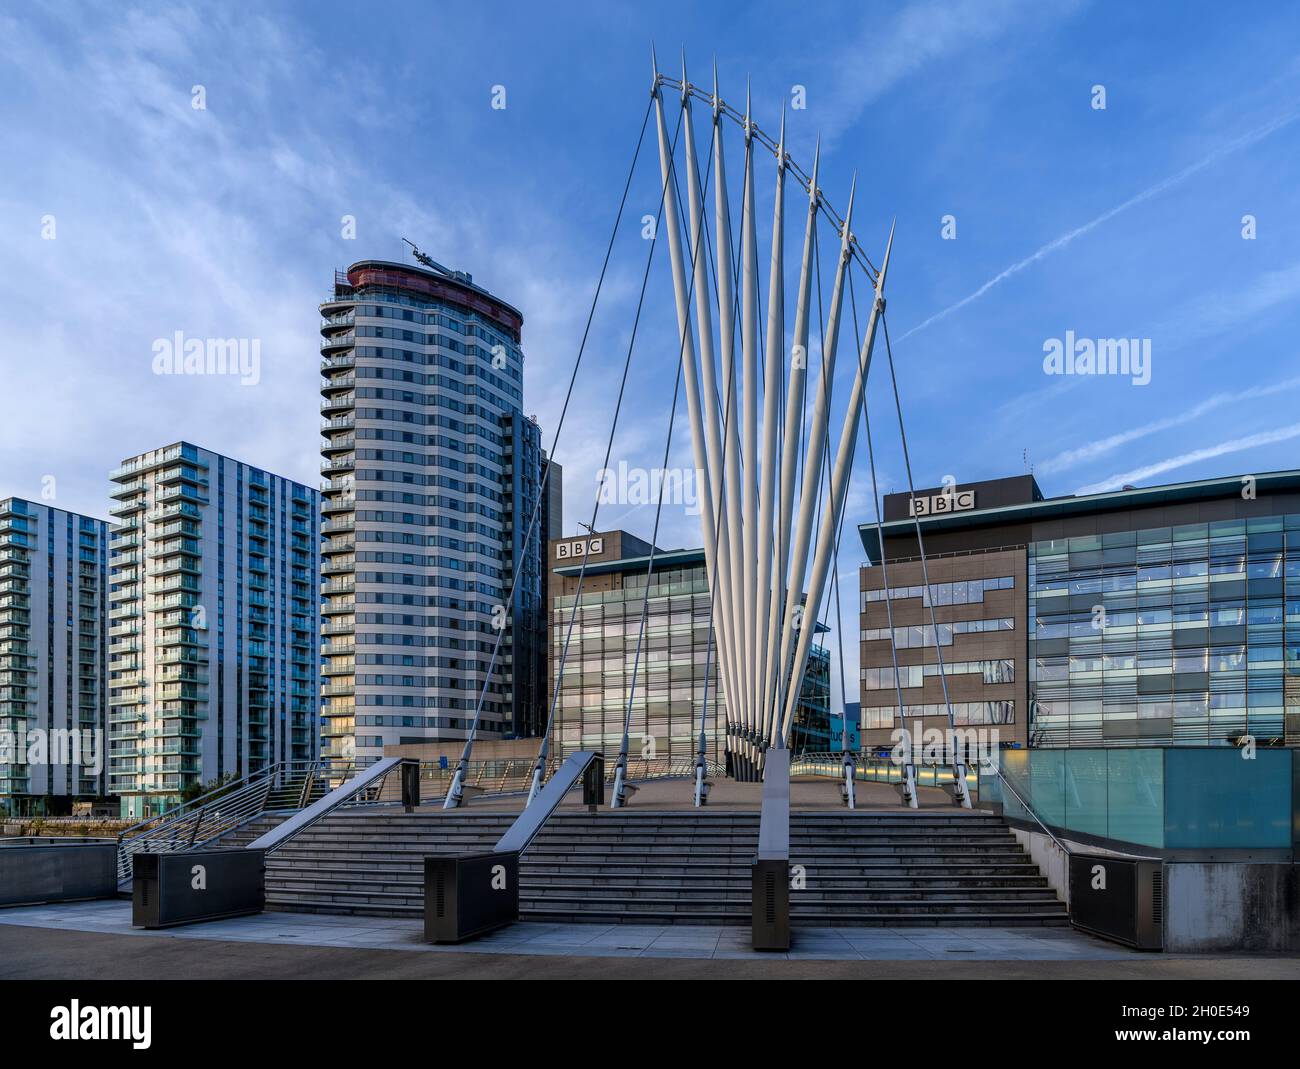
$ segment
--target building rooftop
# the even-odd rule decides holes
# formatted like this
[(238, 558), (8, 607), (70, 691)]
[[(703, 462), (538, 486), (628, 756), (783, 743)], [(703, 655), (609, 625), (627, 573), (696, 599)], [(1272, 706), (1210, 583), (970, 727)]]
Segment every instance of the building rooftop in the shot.
[(517, 341), (522, 332), (523, 316), (520, 311), (472, 282), (470, 274), (462, 272), (443, 273), (423, 267), (379, 259), (367, 259), (351, 264), (346, 273), (346, 286), (356, 289), (365, 286), (388, 286), (409, 290), (422, 296), (459, 305), (469, 311), (483, 315), (512, 334)]
[[(1134, 487), (1094, 494), (1032, 499), (1006, 504), (912, 517), (887, 519), (879, 527), (875, 522), (859, 524), (859, 533), (869, 561), (876, 565), (880, 559), (880, 538), (905, 537), (914, 533), (918, 518), (923, 533), (973, 529), (1190, 502), (1227, 498), (1241, 495), (1246, 474), (1148, 487)], [(1253, 474), (1256, 494), (1300, 491), (1300, 469)], [(918, 491), (916, 497), (938, 494), (941, 490)], [(907, 499), (905, 494), (892, 496)]]

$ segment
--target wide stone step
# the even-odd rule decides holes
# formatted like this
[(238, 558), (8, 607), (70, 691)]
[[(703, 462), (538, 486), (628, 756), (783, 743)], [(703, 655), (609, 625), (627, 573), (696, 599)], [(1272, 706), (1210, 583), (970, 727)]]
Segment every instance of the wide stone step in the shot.
[(1069, 927), (1069, 914), (1063, 911), (1055, 914), (1001, 914), (965, 913), (958, 915), (935, 913), (906, 913), (880, 914), (868, 913), (833, 915), (813, 914), (797, 915), (792, 912), (791, 927), (819, 927), (902, 928), (931, 927), (957, 928), (972, 927)]
[(639, 907), (633, 910), (613, 911), (590, 910), (574, 911), (559, 909), (538, 904), (521, 910), (521, 920), (538, 923), (589, 923), (667, 925), (714, 925), (738, 927), (751, 924), (748, 906), (743, 911), (721, 910), (694, 910), (669, 912)]
[[(1049, 889), (1045, 878), (1037, 875), (1016, 876), (957, 876), (935, 877), (896, 876), (892, 877), (824, 876), (808, 879), (811, 887), (840, 889), (844, 892), (901, 889), (942, 892), (950, 890)], [(612, 874), (595, 870), (568, 871), (561, 869), (545, 872), (521, 870), (521, 882), (530, 886), (553, 886), (579, 882), (612, 888), (650, 886), (675, 887), (694, 882), (713, 882), (722, 881), (749, 886), (752, 880), (752, 873), (747, 868), (742, 871), (700, 874)]]
[(599, 913), (622, 914), (637, 911), (653, 911), (669, 915), (695, 911), (704, 908), (712, 908), (721, 912), (730, 910), (748, 917), (751, 909), (751, 898), (748, 894), (739, 896), (715, 896), (714, 898), (649, 895), (634, 897), (595, 896), (578, 892), (549, 892), (543, 897), (521, 891), (521, 912), (534, 909), (568, 909), (573, 912), (589, 912)]
[(817, 903), (832, 905), (896, 901), (922, 901), (933, 904), (1000, 899), (1009, 902), (1059, 902), (1051, 887), (1009, 887), (1001, 884), (989, 886), (961, 886), (946, 888), (895, 886), (869, 888), (828, 884), (824, 886), (812, 887), (791, 891), (791, 902), (797, 900), (806, 905)]
[(866, 915), (887, 915), (901, 913), (940, 914), (958, 917), (971, 913), (982, 914), (1021, 915), (1054, 914), (1063, 912), (1063, 905), (1053, 897), (1040, 900), (1027, 900), (984, 897), (941, 901), (900, 897), (862, 901), (812, 901), (797, 904), (792, 894), (791, 915), (805, 917), (821, 916), (828, 917)]

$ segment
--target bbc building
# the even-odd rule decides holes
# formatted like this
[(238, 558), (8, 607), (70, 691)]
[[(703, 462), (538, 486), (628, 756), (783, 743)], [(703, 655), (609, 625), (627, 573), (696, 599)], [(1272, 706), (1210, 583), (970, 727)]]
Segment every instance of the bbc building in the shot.
[[(630, 739), (635, 756), (653, 756), (689, 762), (697, 754), (701, 709), (705, 714), (706, 756), (722, 765), (725, 761), (725, 693), (720, 689), (717, 650), (712, 640), (710, 597), (703, 549), (660, 550), (624, 531), (616, 530), (549, 542), (549, 566), (551, 571), (550, 686), (561, 683), (553, 728), (553, 745), (560, 756), (582, 749), (602, 750), (607, 756), (618, 753), (631, 691)], [(829, 651), (813, 643), (792, 728), (801, 748), (829, 749)], [(639, 661), (636, 653), (645, 614)], [(828, 629), (818, 622), (818, 634)]]
[(987, 729), (1002, 747), (1237, 745), (1250, 738), (1260, 745), (1294, 745), (1300, 738), (1300, 471), (1285, 471), (1045, 499), (1032, 474), (885, 496), (881, 521), (859, 525), (868, 562), (860, 569), (862, 746), (873, 751), (894, 745), (900, 699), (907, 726), (946, 729), (949, 722), (939, 658), (957, 726)]

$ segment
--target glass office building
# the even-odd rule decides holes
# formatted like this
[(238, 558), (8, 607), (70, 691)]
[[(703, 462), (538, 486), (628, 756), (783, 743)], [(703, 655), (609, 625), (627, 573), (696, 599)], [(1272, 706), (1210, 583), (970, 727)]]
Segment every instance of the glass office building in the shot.
[(1030, 695), (1035, 745), (1091, 745), (1133, 739), (1171, 743), (1234, 743), (1246, 734), (1264, 743), (1286, 736), (1285, 710), (1300, 701), (1300, 512), (1050, 539), (1029, 543)]
[[(841, 752), (843, 739), (842, 719), (831, 711), (830, 650), (814, 643), (810, 649), (809, 660), (805, 672), (800, 702), (792, 722), (789, 746), (791, 754)], [(819, 625), (819, 631), (827, 630), (823, 625)]]
[[(709, 594), (703, 550), (656, 551), (650, 573), (649, 544), (619, 531), (552, 542), (550, 554), (554, 575), (550, 629), (551, 683), (554, 688), (563, 656), (564, 668), (553, 736), (559, 755), (582, 749), (598, 749), (609, 755), (618, 753), (631, 693), (630, 754), (690, 759), (696, 754), (703, 710), (708, 758), (725, 763), (725, 695), (719, 688), (717, 653), (712, 641)], [(806, 748), (824, 750), (829, 748), (829, 654), (823, 646), (813, 645), (792, 733)], [(638, 636), (642, 634), (643, 606), (645, 619), (639, 664), (634, 677)], [(563, 651), (571, 619), (573, 625), (566, 658)]]
[[(1300, 743), (1300, 470), (1045, 499), (1031, 475), (917, 492), (918, 508), (907, 493), (885, 497), (883, 523), (859, 527), (869, 563), (862, 568), (863, 741), (882, 744), (897, 714), (893, 658), (899, 659), (905, 713), (926, 712), (939, 727), (947, 718), (924, 591), (916, 589), (921, 528), (939, 624), (939, 640), (957, 720), (972, 701), (996, 712), (984, 721), (1004, 724), (1003, 745), (1043, 747), (1234, 745), (1251, 738), (1262, 746)], [(886, 571), (895, 614), (891, 633), (883, 613)], [(997, 643), (972, 636), (997, 616)], [(976, 597), (970, 586), (981, 575)]]

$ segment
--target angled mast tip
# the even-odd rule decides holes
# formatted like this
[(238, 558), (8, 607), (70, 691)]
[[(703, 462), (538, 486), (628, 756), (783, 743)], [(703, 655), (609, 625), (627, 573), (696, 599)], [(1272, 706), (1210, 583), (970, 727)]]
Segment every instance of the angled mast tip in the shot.
[(843, 239), (846, 244), (850, 241), (851, 235), (851, 221), (853, 210), (856, 191), (856, 182), (857, 176), (855, 171), (852, 178), (850, 190), (843, 223), (844, 230)]
[(877, 277), (877, 293), (883, 292), (884, 281), (887, 272), (891, 254), (896, 224), (896, 215), (892, 221), (882, 262)]

